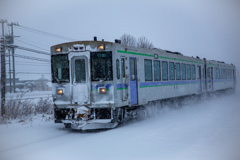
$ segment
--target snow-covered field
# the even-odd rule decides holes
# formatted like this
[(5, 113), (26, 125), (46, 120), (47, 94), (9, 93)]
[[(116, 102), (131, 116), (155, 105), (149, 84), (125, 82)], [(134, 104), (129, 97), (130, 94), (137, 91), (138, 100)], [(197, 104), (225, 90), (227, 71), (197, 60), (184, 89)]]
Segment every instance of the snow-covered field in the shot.
[(240, 160), (240, 94), (239, 92), (233, 95), (229, 95), (222, 97), (217, 97), (199, 104), (195, 104), (183, 107), (177, 110), (172, 110), (167, 108), (163, 109), (160, 115), (137, 122), (132, 122), (111, 130), (96, 132), (77, 132), (65, 129), (62, 124), (54, 124), (52, 120), (48, 121), (46, 117), (36, 116), (34, 122), (20, 123), (13, 123), (6, 125), (0, 125), (0, 160), (66, 160), (70, 159), (87, 160), (126, 160), (130, 159), (171, 160)]
[(39, 98), (51, 98), (52, 96), (52, 91), (35, 91), (33, 92), (19, 93), (9, 94), (11, 93), (6, 94), (6, 100), (15, 99), (16, 99), (20, 96), (22, 96), (23, 101), (25, 99), (38, 99), (39, 101)]

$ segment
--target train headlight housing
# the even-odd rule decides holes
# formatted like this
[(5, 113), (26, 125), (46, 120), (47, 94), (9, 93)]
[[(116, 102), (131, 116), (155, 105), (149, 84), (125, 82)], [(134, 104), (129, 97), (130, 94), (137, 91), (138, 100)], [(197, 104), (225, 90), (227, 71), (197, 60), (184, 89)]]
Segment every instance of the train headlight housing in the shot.
[(59, 95), (63, 95), (63, 89), (57, 89), (57, 94)]
[(107, 93), (106, 92), (106, 88), (104, 87), (99, 87), (98, 89), (98, 93), (103, 94)]

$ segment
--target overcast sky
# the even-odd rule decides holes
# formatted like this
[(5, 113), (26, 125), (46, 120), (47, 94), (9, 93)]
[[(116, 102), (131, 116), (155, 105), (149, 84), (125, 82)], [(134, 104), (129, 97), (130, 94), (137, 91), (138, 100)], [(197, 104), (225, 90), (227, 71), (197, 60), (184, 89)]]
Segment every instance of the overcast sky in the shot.
[[(155, 47), (173, 51), (178, 51), (185, 55), (217, 60), (235, 64), (240, 68), (240, 0), (234, 0), (159, 0), (113, 0), (69, 0), (65, 1), (55, 0), (0, 0), (0, 19), (6, 19), (10, 22), (17, 22), (23, 26), (79, 40), (92, 40), (93, 36), (97, 36), (99, 40), (103, 39), (106, 41), (113, 41), (125, 33), (130, 34), (136, 37), (145, 36), (153, 43)], [(14, 44), (49, 52), (49, 48), (53, 45), (69, 41), (70, 40), (57, 39), (32, 33), (21, 29), (15, 26), (14, 31), (16, 36), (21, 36)], [(17, 72), (27, 72), (50, 73), (50, 64), (39, 62), (26, 60), (18, 58), (16, 64), (17, 68)], [(50, 59), (50, 57), (20, 50), (16, 50), (17, 54), (39, 57), (46, 59)], [(32, 75), (26, 74), (17, 74), (17, 77), (24, 79), (41, 77), (41, 73)], [(29, 43), (38, 47), (37, 49), (25, 43)], [(50, 74), (45, 74), (45, 76), (50, 78)], [(27, 64), (27, 68), (24, 64)]]

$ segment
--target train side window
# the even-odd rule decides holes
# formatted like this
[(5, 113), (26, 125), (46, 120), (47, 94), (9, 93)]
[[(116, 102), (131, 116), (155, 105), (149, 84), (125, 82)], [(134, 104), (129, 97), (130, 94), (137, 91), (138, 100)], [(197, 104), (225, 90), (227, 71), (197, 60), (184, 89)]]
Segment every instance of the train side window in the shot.
[(165, 81), (169, 80), (168, 79), (168, 62), (164, 61), (162, 63), (162, 79)]
[(154, 81), (160, 81), (161, 79), (161, 74), (160, 61), (154, 60)]
[(220, 72), (220, 76), (221, 74), (220, 79), (223, 79), (223, 69), (221, 67)]
[(144, 60), (145, 68), (145, 81), (152, 81), (152, 60), (148, 60), (146, 59)]
[(227, 69), (225, 69), (225, 79), (227, 79)]
[(195, 65), (191, 65), (191, 70), (192, 68), (191, 72), (192, 70), (191, 74), (192, 72), (192, 80), (195, 80), (196, 78), (195, 70), (196, 72), (195, 67)]
[(225, 69), (223, 69), (223, 79), (225, 79)]
[(227, 79), (229, 79), (229, 69), (227, 69)]
[(170, 78), (169, 76), (170, 80), (175, 80), (175, 74), (174, 63), (173, 62), (169, 62), (169, 70)]
[(182, 65), (181, 70), (182, 68), (182, 80), (186, 80), (186, 64), (180, 64)]
[(187, 64), (187, 80), (191, 80), (191, 68), (190, 64)]
[(121, 58), (121, 69), (122, 77), (125, 77), (125, 59), (123, 58)]
[(215, 72), (214, 77), (216, 80), (217, 78), (217, 68), (215, 66), (214, 70), (214, 74)]
[(121, 78), (120, 77), (120, 70), (119, 59), (117, 59), (116, 61), (116, 65), (117, 79)]
[(176, 80), (181, 80), (181, 76), (180, 63), (176, 63)]

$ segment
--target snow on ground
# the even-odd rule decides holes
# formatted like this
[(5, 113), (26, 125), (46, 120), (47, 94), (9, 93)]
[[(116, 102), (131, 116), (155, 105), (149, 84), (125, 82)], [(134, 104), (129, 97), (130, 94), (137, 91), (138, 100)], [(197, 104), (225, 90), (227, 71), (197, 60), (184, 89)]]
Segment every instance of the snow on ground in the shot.
[(46, 118), (38, 117), (31, 123), (14, 123), (6, 125), (0, 125), (0, 160), (48, 160), (53, 159), (64, 160), (68, 159), (103, 160), (111, 160), (146, 159), (157, 160), (161, 159), (166, 160), (240, 160), (240, 106), (239, 93), (233, 95), (229, 95), (222, 97), (216, 97), (211, 100), (206, 101), (199, 104), (188, 105), (176, 110), (166, 108), (162, 110), (161, 114), (151, 118), (136, 122), (132, 122), (114, 129), (110, 130), (95, 132), (78, 132), (65, 129), (63, 124), (54, 124), (53, 121), (46, 121)]
[(17, 93), (10, 93), (6, 94), (6, 100), (12, 99), (16, 99), (20, 96), (22, 96), (22, 99), (32, 99), (47, 98), (51, 98), (52, 94), (52, 91), (33, 91), (33, 92)]

